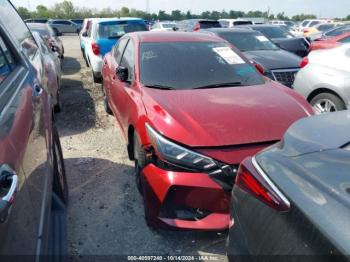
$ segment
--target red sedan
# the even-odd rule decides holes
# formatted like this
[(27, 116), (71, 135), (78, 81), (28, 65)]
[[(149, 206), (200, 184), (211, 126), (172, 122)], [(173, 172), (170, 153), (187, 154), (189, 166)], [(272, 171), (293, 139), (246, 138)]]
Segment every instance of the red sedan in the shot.
[(309, 48), (310, 53), (312, 51), (323, 49), (328, 49), (336, 47), (341, 45), (345, 43), (350, 43), (350, 33), (348, 32), (335, 37), (323, 39), (315, 40), (317, 41), (312, 42)]
[(312, 114), (312, 109), (304, 99), (292, 90), (261, 76), (251, 64), (240, 53), (221, 38), (207, 34), (139, 32), (125, 35), (104, 59), (103, 73), (103, 89), (105, 93), (105, 106), (107, 111), (114, 114), (125, 138), (130, 159), (135, 161), (135, 175), (138, 186), (144, 198), (145, 214), (147, 224), (152, 227), (209, 230), (222, 230), (228, 228), (230, 219), (229, 212), (230, 194), (239, 163), (246, 157), (254, 154), (281, 139), (284, 132), (294, 121)]

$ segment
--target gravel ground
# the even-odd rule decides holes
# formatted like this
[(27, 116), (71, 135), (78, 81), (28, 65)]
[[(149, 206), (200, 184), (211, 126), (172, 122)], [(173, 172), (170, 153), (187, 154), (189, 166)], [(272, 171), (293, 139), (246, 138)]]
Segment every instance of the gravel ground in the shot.
[(68, 237), (69, 253), (79, 258), (88, 257), (94, 255), (214, 255), (217, 261), (226, 261), (225, 250), (226, 233), (150, 230), (145, 224), (142, 198), (138, 193), (134, 182), (133, 171), (133, 164), (128, 160), (125, 143), (114, 118), (104, 113), (101, 87), (92, 83), (90, 70), (86, 66), (81, 54), (78, 36), (64, 36), (65, 56), (63, 67), (64, 74), (62, 80), (61, 98), (63, 103), (63, 111), (57, 115), (57, 122), (62, 144), (70, 190), (70, 201), (68, 209)]

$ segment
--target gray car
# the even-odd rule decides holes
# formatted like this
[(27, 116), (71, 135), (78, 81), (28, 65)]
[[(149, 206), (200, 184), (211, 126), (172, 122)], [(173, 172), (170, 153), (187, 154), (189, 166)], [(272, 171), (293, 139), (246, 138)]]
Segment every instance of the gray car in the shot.
[(310, 53), (308, 57), (303, 59), (302, 64), (302, 68), (297, 75), (293, 87), (296, 91), (305, 97), (310, 102), (317, 114), (348, 109), (350, 109), (350, 44), (345, 44), (336, 48), (325, 50), (314, 51)]
[(56, 34), (61, 33), (79, 33), (80, 29), (80, 26), (73, 22), (69, 20), (58, 19), (54, 20), (53, 21), (52, 19), (48, 21), (48, 24), (50, 24)]

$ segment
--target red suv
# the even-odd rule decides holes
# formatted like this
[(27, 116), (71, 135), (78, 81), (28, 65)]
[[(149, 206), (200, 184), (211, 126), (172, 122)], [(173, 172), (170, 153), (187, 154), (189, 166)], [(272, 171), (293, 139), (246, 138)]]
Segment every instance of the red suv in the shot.
[(304, 99), (293, 91), (260, 75), (256, 70), (240, 53), (221, 38), (205, 34), (153, 32), (143, 33), (139, 32), (125, 35), (104, 59), (103, 74), (103, 83), (106, 110), (114, 114), (125, 138), (130, 159), (135, 160), (135, 174), (138, 185), (144, 199), (146, 222), (153, 227), (210, 230), (220, 230), (228, 228), (230, 195), (238, 165), (245, 157), (250, 156), (280, 140), (284, 132), (294, 121), (312, 114), (312, 109)]

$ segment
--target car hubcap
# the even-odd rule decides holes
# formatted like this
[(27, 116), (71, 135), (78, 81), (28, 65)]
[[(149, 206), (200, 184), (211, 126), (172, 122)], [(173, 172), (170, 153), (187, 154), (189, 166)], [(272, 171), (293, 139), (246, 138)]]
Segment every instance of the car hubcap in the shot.
[(313, 107), (316, 113), (316, 114), (320, 114), (337, 111), (337, 109), (334, 103), (330, 100), (326, 99), (323, 99), (316, 102)]

